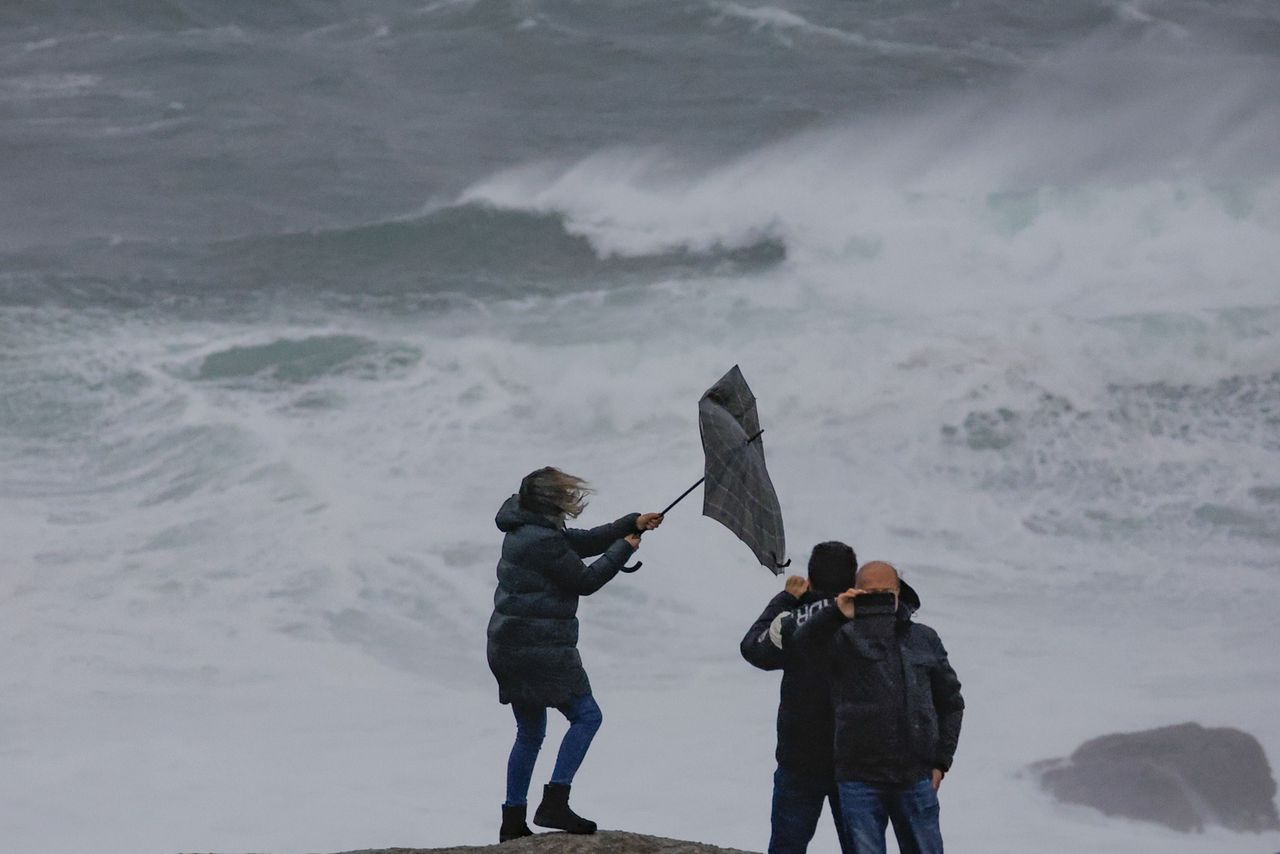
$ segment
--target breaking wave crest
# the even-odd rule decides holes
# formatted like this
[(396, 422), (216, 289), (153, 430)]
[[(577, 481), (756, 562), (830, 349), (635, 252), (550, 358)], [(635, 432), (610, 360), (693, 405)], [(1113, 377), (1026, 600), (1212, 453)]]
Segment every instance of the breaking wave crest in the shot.
[(285, 292), (357, 300), (393, 297), (427, 301), (431, 305), (564, 294), (695, 275), (733, 275), (765, 270), (785, 260), (785, 244), (767, 233), (729, 244), (675, 245), (626, 254), (599, 250), (587, 237), (575, 231), (560, 213), (514, 210), (474, 202), (435, 209), (420, 216), (328, 230), (250, 236), (197, 247), (127, 241), (82, 243), (73, 253), (61, 247), (48, 255), (31, 249), (8, 257), (9, 272), (0, 278), (0, 305), (47, 304), (145, 306), (208, 301)]
[(335, 230), (246, 238), (215, 247), (216, 263), (234, 266), (260, 285), (284, 284), (307, 285), (318, 290), (356, 290), (367, 293), (422, 292), (511, 297), (593, 287), (632, 277), (649, 278), (693, 273), (742, 272), (769, 266), (783, 259), (786, 247), (767, 235), (733, 245), (671, 246), (629, 255), (600, 251), (583, 235), (575, 232), (560, 213), (514, 210), (470, 202), (435, 210), (418, 217)]

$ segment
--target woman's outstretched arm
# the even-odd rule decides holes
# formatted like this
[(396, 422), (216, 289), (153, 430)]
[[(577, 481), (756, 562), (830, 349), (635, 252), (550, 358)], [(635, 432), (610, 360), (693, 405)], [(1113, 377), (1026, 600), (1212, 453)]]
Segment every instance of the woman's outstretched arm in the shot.
[(637, 521), (642, 514), (630, 513), (613, 522), (589, 529), (577, 529), (565, 528), (564, 534), (570, 545), (579, 558), (586, 558), (601, 554), (607, 550), (614, 542), (628, 535), (637, 533)]
[(588, 565), (582, 561), (562, 538), (550, 539), (539, 547), (535, 556), (538, 567), (553, 584), (567, 592), (582, 596), (596, 592), (617, 575), (638, 547), (638, 539), (633, 534), (628, 537), (615, 540), (600, 557)]
[(575, 553), (581, 558), (591, 557), (603, 553), (614, 542), (623, 537), (655, 529), (661, 525), (664, 517), (658, 513), (632, 513), (606, 525), (587, 530), (575, 529), (565, 529), (564, 533)]

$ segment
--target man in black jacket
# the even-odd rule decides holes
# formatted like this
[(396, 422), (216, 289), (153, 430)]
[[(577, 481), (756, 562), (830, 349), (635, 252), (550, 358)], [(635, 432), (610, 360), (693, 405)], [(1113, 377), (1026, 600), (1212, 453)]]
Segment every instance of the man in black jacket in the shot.
[(804, 854), (815, 832), (824, 802), (829, 800), (844, 853), (853, 854), (839, 819), (838, 797), (834, 783), (833, 728), (828, 670), (815, 654), (795, 655), (788, 641), (797, 627), (825, 609), (834, 610), (834, 595), (853, 586), (857, 558), (851, 546), (835, 541), (815, 545), (808, 564), (808, 579), (794, 575), (787, 580), (786, 589), (772, 599), (741, 641), (742, 656), (761, 670), (783, 670), (777, 722), (777, 742), (769, 854)]
[(791, 642), (796, 653), (829, 665), (832, 673), (831, 694), (835, 720), (835, 775), (844, 830), (859, 854), (885, 854), (885, 825), (891, 820), (901, 854), (943, 854), (937, 790), (951, 766), (960, 731), (964, 705), (959, 682), (938, 636), (931, 628), (913, 621), (897, 571), (888, 563), (872, 562), (858, 570), (856, 588), (837, 595), (835, 608), (826, 608), (797, 631)]

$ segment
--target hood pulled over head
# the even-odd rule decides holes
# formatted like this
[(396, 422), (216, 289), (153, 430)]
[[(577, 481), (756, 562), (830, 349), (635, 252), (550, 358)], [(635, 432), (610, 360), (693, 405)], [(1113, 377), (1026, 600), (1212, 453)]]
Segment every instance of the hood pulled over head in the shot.
[(551, 528), (557, 527), (556, 523), (549, 517), (529, 510), (522, 506), (518, 495), (512, 495), (504, 501), (496, 515), (495, 522), (498, 529), (504, 533), (509, 533), (527, 525), (534, 525)]

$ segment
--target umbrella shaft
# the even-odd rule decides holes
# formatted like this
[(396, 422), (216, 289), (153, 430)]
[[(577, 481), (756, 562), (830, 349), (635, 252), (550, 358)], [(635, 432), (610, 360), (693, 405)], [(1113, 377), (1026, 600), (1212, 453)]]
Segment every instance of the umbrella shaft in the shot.
[(663, 510), (662, 513), (664, 515), (677, 505), (695, 489), (705, 481), (705, 476), (697, 481)]
[[(662, 515), (664, 515), (677, 505), (693, 491), (705, 481), (705, 476), (696, 482), (672, 502), (662, 511)], [(747, 439), (745, 444), (749, 445), (761, 436), (764, 430), (762, 429)]]

